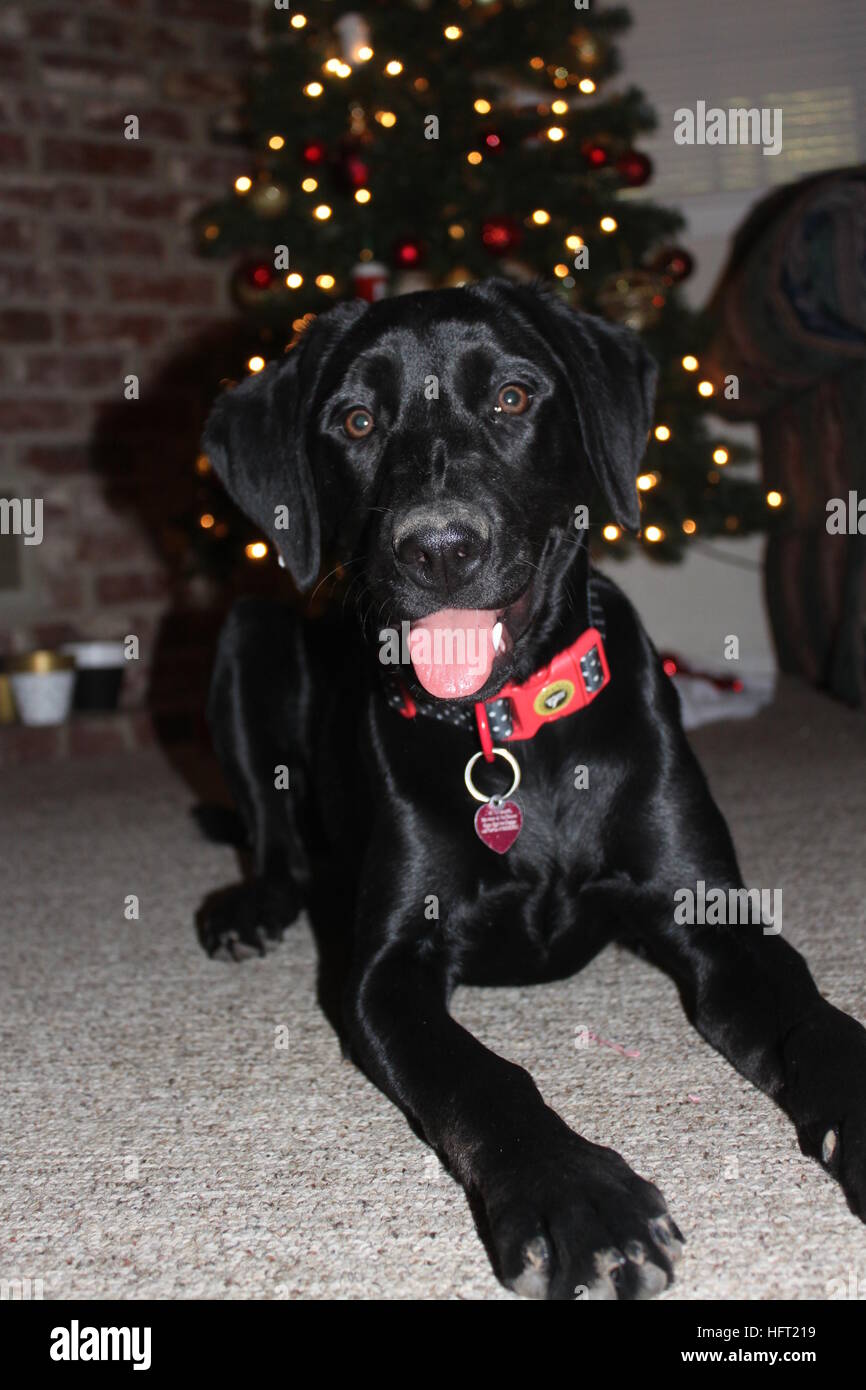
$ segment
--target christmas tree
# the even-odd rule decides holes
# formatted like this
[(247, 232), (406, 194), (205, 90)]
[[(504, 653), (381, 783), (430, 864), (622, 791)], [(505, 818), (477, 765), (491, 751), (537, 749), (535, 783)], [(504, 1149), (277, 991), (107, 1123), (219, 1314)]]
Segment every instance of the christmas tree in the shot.
[[(275, 0), (266, 52), (250, 82), (246, 124), (249, 154), (228, 197), (204, 210), (196, 225), (203, 255), (232, 257), (234, 296), (258, 328), (260, 349), (249, 357), (246, 370), (257, 371), (315, 316), (341, 298), (459, 285), (494, 274), (547, 283), (574, 306), (640, 330), (660, 366), (656, 420), (640, 479), (642, 528), (635, 542), (603, 519), (592, 531), (595, 545), (615, 554), (636, 543), (657, 559), (679, 559), (692, 539), (765, 530), (771, 512), (758, 485), (734, 471), (749, 456), (711, 431), (707, 417), (715, 389), (699, 368), (707, 326), (685, 306), (679, 284), (692, 270), (691, 255), (674, 240), (683, 219), (637, 192), (652, 178), (651, 161), (637, 146), (655, 120), (638, 89), (619, 83), (616, 39), (631, 22), (626, 11), (526, 0), (371, 0), (362, 12), (338, 0), (317, 0), (298, 12)], [(266, 544), (251, 538), (199, 458), (201, 526), (255, 560), (268, 554)]]

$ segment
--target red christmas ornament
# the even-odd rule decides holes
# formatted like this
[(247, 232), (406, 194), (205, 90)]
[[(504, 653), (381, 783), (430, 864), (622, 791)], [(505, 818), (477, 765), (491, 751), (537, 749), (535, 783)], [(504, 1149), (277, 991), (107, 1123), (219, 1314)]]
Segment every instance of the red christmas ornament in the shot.
[(394, 264), (403, 269), (415, 269), (422, 266), (426, 258), (426, 248), (424, 243), (414, 238), (404, 238), (395, 243), (392, 254)]
[(234, 295), (240, 304), (245, 307), (254, 307), (262, 302), (277, 284), (277, 277), (273, 264), (265, 260), (250, 260), (241, 264), (236, 272), (232, 282)]
[(249, 288), (259, 290), (267, 290), (272, 284), (275, 278), (274, 266), (266, 262), (251, 262), (241, 268), (241, 277)]
[(611, 155), (607, 146), (597, 141), (588, 141), (583, 146), (582, 150), (583, 156), (589, 166), (593, 168), (602, 168), (610, 162)]
[(523, 232), (516, 220), (508, 216), (497, 216), (485, 220), (481, 227), (481, 240), (486, 250), (492, 255), (496, 256), (509, 254), (517, 250), (523, 241)]
[(352, 188), (362, 188), (369, 182), (369, 165), (356, 155), (351, 155), (345, 158), (342, 166), (346, 179)]
[(645, 154), (629, 148), (617, 159), (616, 166), (617, 170), (628, 185), (632, 187), (640, 187), (650, 179), (653, 167), (650, 159)]
[(657, 251), (648, 263), (650, 269), (667, 277), (670, 281), (677, 282), (684, 280), (691, 274), (694, 268), (694, 260), (690, 253), (681, 247), (673, 246), (666, 246)]
[(316, 166), (321, 164), (326, 159), (327, 151), (325, 144), (321, 141), (317, 140), (308, 141), (302, 148), (301, 155), (303, 162), (309, 166)]

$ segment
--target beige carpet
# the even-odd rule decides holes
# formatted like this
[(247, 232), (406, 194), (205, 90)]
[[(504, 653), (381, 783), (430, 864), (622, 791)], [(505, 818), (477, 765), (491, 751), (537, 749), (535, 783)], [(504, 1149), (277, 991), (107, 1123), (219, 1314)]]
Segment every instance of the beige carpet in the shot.
[[(236, 876), (232, 851), (202, 843), (189, 819), (190, 792), (155, 752), (113, 762), (70, 763), (4, 773), (0, 794), (2, 861), (0, 1279), (43, 1279), (45, 1297), (510, 1298), (493, 1277), (461, 1192), (415, 1138), (399, 1113), (346, 1062), (314, 999), (314, 958), (309, 931), (299, 925), (273, 957), (234, 968), (204, 958), (193, 935), (193, 913), (205, 891)], [(650, 968), (613, 949), (575, 980), (533, 990), (461, 991), (455, 1005), (460, 1019), (495, 1049), (530, 1068), (548, 1100), (588, 1138), (615, 1146), (638, 1171), (658, 1182), (689, 1242), (672, 1298), (825, 1298), (854, 1275), (866, 1292), (866, 1229), (851, 1216), (833, 1183), (799, 1154), (789, 1123), (689, 1030), (671, 985)], [(807, 953), (821, 987), (836, 1003), (866, 1020), (866, 720), (805, 691), (786, 687), (778, 704), (753, 721), (705, 728), (695, 737), (721, 804), (731, 819), (748, 881), (784, 891), (784, 931)], [(598, 1043), (577, 1051), (574, 1032), (580, 1028), (641, 1054), (633, 1058)], [(139, 921), (124, 918), (129, 893), (140, 898)]]

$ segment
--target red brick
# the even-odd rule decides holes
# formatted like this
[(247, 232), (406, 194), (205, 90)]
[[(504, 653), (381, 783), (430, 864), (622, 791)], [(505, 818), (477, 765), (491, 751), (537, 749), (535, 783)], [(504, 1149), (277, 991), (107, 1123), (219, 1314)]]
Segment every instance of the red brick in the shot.
[(39, 472), (53, 475), (86, 472), (90, 466), (90, 459), (88, 447), (80, 442), (43, 444), (31, 446), (24, 451), (23, 460), (27, 467)]
[(26, 77), (27, 67), (27, 55), (24, 48), (13, 43), (2, 41), (0, 45), (0, 78), (6, 81), (17, 81), (22, 80)]
[[(142, 142), (154, 138), (186, 142), (190, 137), (189, 123), (181, 113), (168, 107), (140, 107), (136, 106), (134, 113), (139, 119), (139, 137)], [(114, 135), (123, 135), (125, 117), (130, 113), (129, 102), (114, 102), (94, 101), (81, 107), (80, 116), (82, 125), (88, 129)]]
[(49, 603), (52, 612), (67, 612), (80, 609), (85, 605), (85, 590), (82, 577), (65, 571), (59, 575), (43, 575), (43, 583)]
[(173, 101), (206, 105), (239, 103), (243, 97), (243, 86), (237, 75), (217, 72), (211, 68), (203, 69), (170, 69), (162, 79), (162, 95)]
[(36, 223), (23, 218), (0, 216), (0, 247), (5, 252), (32, 251), (36, 235)]
[[(194, 28), (179, 29), (177, 25), (154, 24), (145, 26), (140, 30), (136, 46), (137, 52), (157, 59), (161, 62), (196, 53), (198, 33)], [(241, 42), (237, 36), (233, 36), (236, 44)]]
[(33, 398), (14, 401), (10, 400), (0, 401), (0, 430), (47, 431), (61, 429), (80, 423), (83, 418), (80, 408), (72, 402), (48, 398)]
[(66, 342), (75, 345), (95, 344), (101, 346), (108, 344), (134, 343), (141, 346), (151, 346), (165, 334), (166, 318), (143, 314), (115, 314), (97, 311), (71, 311), (63, 315), (63, 335)]
[(137, 143), (124, 140), (121, 134), (115, 143), (100, 143), (82, 140), (47, 138), (42, 142), (42, 165), (45, 169), (101, 176), (135, 177), (151, 171), (153, 166), (153, 151)]
[(168, 595), (169, 587), (167, 578), (161, 571), (109, 574), (99, 575), (96, 580), (96, 595), (98, 601), (106, 604), (123, 603), (144, 599), (162, 599)]
[(0, 340), (21, 343), (49, 342), (53, 335), (53, 327), (51, 318), (47, 313), (29, 309), (0, 309)]
[(110, 187), (107, 191), (107, 203), (109, 210), (137, 220), (171, 220), (177, 217), (184, 202), (184, 194), (177, 192), (162, 191), (158, 192)]
[(42, 58), (40, 69), (43, 82), (49, 88), (91, 93), (99, 92), (125, 95), (131, 99), (146, 97), (150, 89), (148, 77), (139, 67), (121, 65), (111, 58), (82, 57), (80, 53), (58, 52)]
[(117, 385), (122, 381), (124, 373), (116, 354), (44, 353), (37, 352), (21, 358), (15, 365), (13, 376), (25, 385), (66, 386), (92, 392), (103, 390), (108, 386)]
[(30, 641), (35, 649), (43, 648), (53, 649), (68, 641), (75, 640), (79, 634), (70, 621), (66, 619), (52, 622), (34, 624), (30, 630)]
[(147, 276), (110, 273), (108, 279), (109, 291), (113, 300), (120, 302), (139, 302), (154, 304), (207, 306), (214, 303), (215, 289), (213, 278), (206, 274)]
[(95, 278), (81, 267), (76, 265), (62, 267), (46, 262), (51, 270), (43, 270), (33, 264), (15, 265), (0, 265), (0, 300), (30, 300), (43, 302), (57, 299), (89, 300), (97, 294), (97, 288)]
[(108, 47), (114, 52), (125, 52), (131, 45), (138, 49), (139, 35), (137, 27), (122, 19), (116, 19), (103, 15), (91, 15), (83, 17), (83, 39), (85, 48), (100, 47)]
[(34, 10), (27, 15), (27, 29), (31, 38), (40, 40), (60, 42), (66, 44), (75, 44), (79, 36), (78, 15), (68, 9), (55, 8)]
[(251, 17), (250, 7), (246, 0), (155, 0), (156, 12), (173, 20), (188, 19), (202, 20), (210, 24), (222, 24), (244, 29), (249, 25)]
[(0, 136), (0, 168), (19, 167), (27, 165), (29, 161), (27, 141), (19, 134), (2, 132)]
[(74, 116), (75, 112), (72, 99), (69, 95), (41, 91), (38, 96), (29, 93), (22, 97), (18, 104), (18, 113), (20, 124), (39, 127), (50, 126), (53, 130), (66, 128)]
[(63, 256), (67, 255), (82, 256), (88, 259), (126, 257), (158, 259), (165, 253), (162, 238), (153, 230), (127, 226), (66, 223), (56, 226), (54, 233), (54, 248), (57, 255)]

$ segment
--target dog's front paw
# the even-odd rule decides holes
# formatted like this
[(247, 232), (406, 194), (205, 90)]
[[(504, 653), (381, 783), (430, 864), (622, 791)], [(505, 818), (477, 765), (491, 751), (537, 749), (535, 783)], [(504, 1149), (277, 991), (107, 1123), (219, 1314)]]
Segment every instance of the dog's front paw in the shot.
[(265, 955), (267, 943), (281, 940), (284, 930), (298, 915), (301, 905), (297, 890), (290, 881), (277, 883), (271, 880), (251, 879), (213, 892), (205, 899), (196, 917), (196, 924), (199, 941), (209, 956), (239, 961), (254, 955)]
[(484, 1205), (497, 1273), (505, 1285), (524, 1297), (560, 1300), (645, 1299), (662, 1292), (673, 1280), (673, 1268), (682, 1253), (684, 1238), (676, 1227), (657, 1188), (634, 1173), (617, 1153), (572, 1137), (546, 1149), (541, 1157), (501, 1173), (486, 1185)]
[(795, 1122), (802, 1152), (816, 1159), (840, 1183), (852, 1211), (866, 1222), (866, 1031), (856, 1020), (823, 1002), (821, 1006), (789, 1035), (785, 1048), (786, 1088), (784, 1098)]

